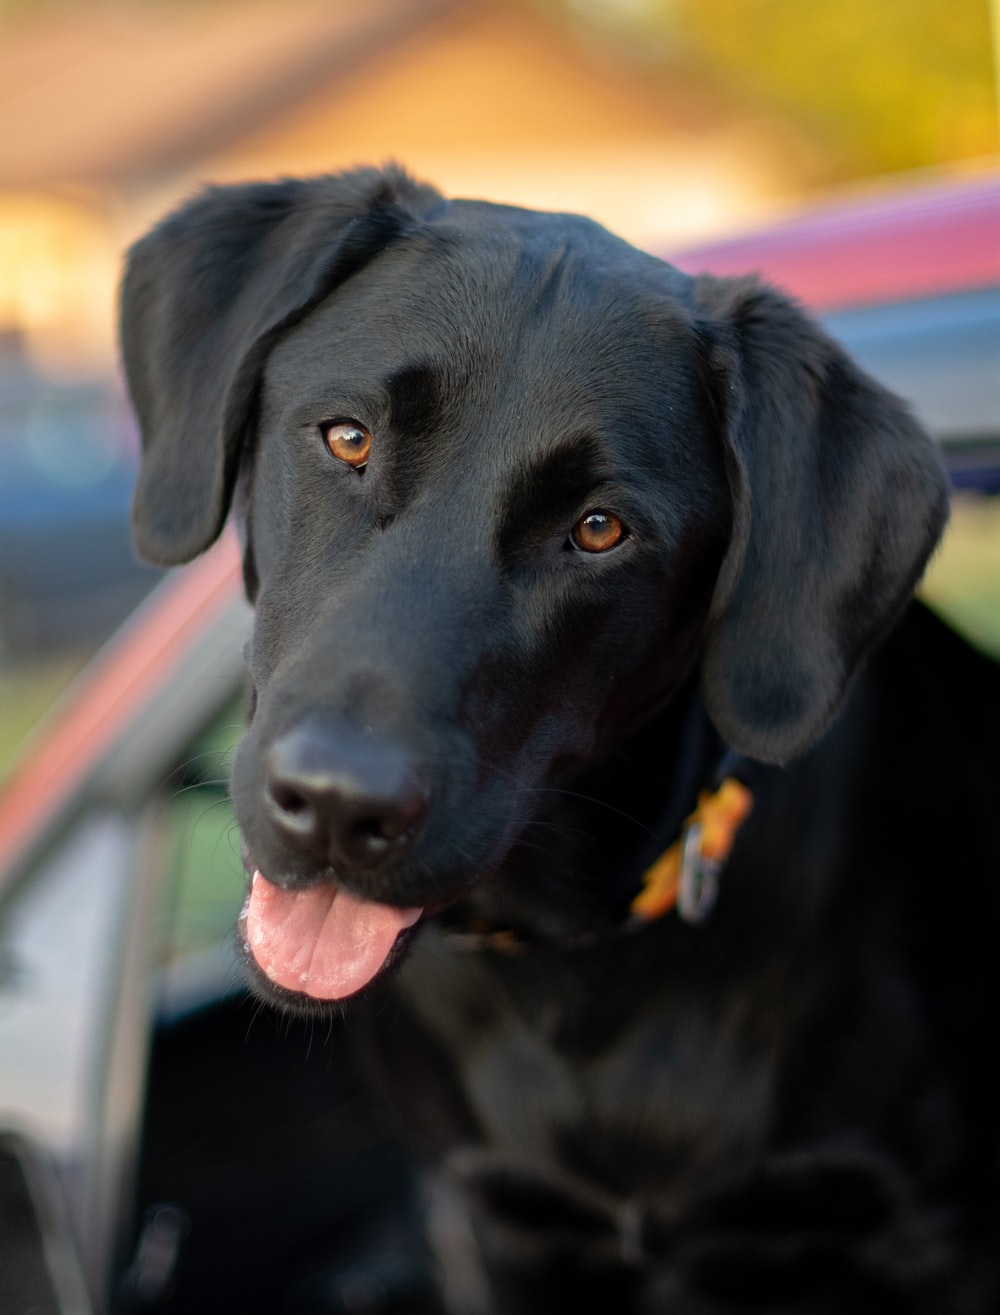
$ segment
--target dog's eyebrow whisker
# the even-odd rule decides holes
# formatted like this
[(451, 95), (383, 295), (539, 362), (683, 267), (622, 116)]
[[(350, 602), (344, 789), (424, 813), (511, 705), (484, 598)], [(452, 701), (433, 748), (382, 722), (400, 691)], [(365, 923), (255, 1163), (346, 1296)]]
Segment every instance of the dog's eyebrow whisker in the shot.
[(395, 331), (396, 338), (395, 345), (402, 355), (406, 355), (407, 336), (398, 318), (394, 300), (390, 293), (390, 289), (386, 286), (381, 293), (382, 306)]

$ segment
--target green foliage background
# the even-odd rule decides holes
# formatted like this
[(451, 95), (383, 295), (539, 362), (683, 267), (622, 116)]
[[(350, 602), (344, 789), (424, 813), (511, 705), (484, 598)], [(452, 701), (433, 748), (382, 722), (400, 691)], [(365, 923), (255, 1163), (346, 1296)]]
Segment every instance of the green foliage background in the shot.
[(860, 177), (990, 155), (1000, 149), (990, 0), (758, 0), (537, 0), (544, 8), (602, 40), (623, 43), (658, 76), (697, 72), (711, 82), (721, 97), (743, 100), (748, 111), (785, 118), (806, 131), (824, 157), (831, 178)]

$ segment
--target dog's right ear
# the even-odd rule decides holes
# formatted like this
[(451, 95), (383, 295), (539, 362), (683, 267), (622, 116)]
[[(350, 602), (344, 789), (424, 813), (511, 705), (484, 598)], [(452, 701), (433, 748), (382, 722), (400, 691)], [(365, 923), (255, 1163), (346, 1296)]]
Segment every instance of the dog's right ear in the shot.
[(702, 665), (702, 690), (711, 718), (729, 744), (752, 759), (785, 764), (814, 744), (835, 716), (858, 669), (902, 613), (946, 524), (949, 483), (939, 450), (903, 402), (868, 376), (827, 333), (790, 299), (756, 280), (701, 277), (694, 282), (694, 296), (722, 443), (732, 514), (730, 545), (717, 579)]
[(133, 531), (139, 553), (156, 564), (171, 565), (188, 560), (209, 546), (221, 531), (231, 501), (242, 445), (252, 417), (261, 371), (274, 340), (337, 285), (405, 231), (416, 215), (442, 203), (438, 194), (392, 169), (359, 171), (314, 179), (211, 188), (166, 218), (129, 251), (121, 292), (121, 343), (126, 380), (142, 434), (142, 461), (132, 509)]

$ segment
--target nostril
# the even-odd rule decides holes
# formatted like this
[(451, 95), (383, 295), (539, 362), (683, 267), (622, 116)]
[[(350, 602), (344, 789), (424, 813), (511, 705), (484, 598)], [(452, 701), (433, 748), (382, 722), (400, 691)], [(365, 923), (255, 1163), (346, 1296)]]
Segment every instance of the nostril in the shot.
[(358, 817), (350, 823), (350, 833), (362, 844), (366, 843), (376, 848), (385, 847), (405, 840), (415, 829), (426, 811), (426, 793), (416, 787), (404, 797), (385, 801), (383, 813)]
[(354, 728), (312, 724), (298, 727), (275, 741), (268, 754), (264, 797), (273, 827), (287, 842), (332, 864), (365, 867), (384, 861), (392, 850), (400, 849), (411, 843), (429, 808), (429, 790), (420, 764), (398, 743), (359, 735)]
[(310, 802), (300, 791), (280, 780), (271, 782), (269, 788), (270, 797), (279, 810), (297, 818), (310, 810)]
[(397, 837), (389, 833), (390, 829), (382, 819), (375, 817), (359, 819), (351, 824), (350, 829), (352, 833), (362, 839), (381, 840), (390, 840)]
[(355, 860), (376, 859), (380, 858), (394, 842), (396, 838), (385, 834), (385, 828), (378, 818), (369, 818), (351, 823), (345, 832), (342, 842), (342, 848), (346, 854)]

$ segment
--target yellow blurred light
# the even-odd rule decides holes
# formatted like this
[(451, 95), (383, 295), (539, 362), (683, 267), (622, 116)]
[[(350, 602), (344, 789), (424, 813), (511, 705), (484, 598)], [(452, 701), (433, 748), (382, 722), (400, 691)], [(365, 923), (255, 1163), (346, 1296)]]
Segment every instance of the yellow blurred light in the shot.
[(0, 326), (20, 333), (34, 362), (49, 374), (85, 374), (107, 369), (114, 361), (114, 317), (113, 294), (118, 257), (111, 235), (101, 216), (84, 204), (40, 194), (24, 193), (0, 196)]

